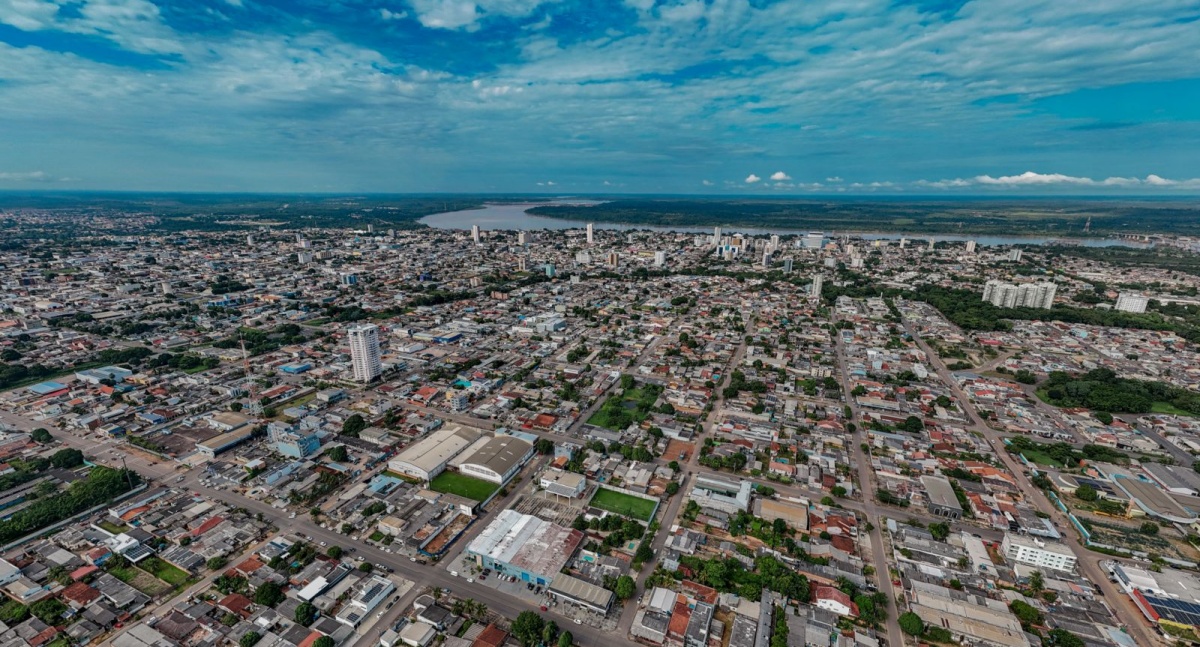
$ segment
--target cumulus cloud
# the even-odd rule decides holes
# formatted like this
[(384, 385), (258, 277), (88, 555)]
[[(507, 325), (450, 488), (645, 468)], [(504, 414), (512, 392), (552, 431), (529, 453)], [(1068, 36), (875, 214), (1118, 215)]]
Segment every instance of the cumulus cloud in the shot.
[(834, 184), (843, 182), (843, 178), (836, 176), (831, 177), (827, 177), (826, 180), (827, 183)]
[(1139, 187), (1146, 188), (1194, 188), (1200, 186), (1200, 179), (1174, 180), (1151, 174), (1144, 178), (1113, 176), (1102, 179), (1096, 179), (1084, 176), (1074, 176), (1057, 173), (1046, 174), (1028, 171), (1019, 175), (1002, 176), (980, 175), (970, 179), (957, 178), (933, 181), (919, 180), (913, 183), (917, 186), (943, 189), (973, 187), (1037, 187), (1072, 186), (1106, 188), (1116, 187), (1121, 188)]
[(427, 27), (451, 30), (464, 29), (471, 31), (478, 29), (478, 22), (488, 16), (507, 17), (511, 18), (528, 16), (535, 9), (546, 2), (546, 0), (411, 0), (411, 4), (421, 24)]
[(705, 179), (701, 181), (704, 186), (712, 186), (715, 184), (709, 180)]
[(385, 8), (380, 8), (380, 17), (384, 20), (390, 21), (395, 20), (401, 20), (408, 17), (408, 12), (404, 11), (395, 12)]
[(770, 179), (777, 182), (790, 181), (792, 178), (783, 171), (777, 171), (771, 175)]
[(743, 181), (747, 184), (752, 184), (760, 182), (761, 178), (755, 174), (752, 173)]

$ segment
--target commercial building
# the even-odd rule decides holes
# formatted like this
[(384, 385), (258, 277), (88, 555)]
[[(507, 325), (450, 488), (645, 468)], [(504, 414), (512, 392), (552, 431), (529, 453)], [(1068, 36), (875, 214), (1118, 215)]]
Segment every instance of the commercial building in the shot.
[(594, 244), (594, 226), (591, 222), (586, 225), (586, 240), (589, 245)]
[(315, 454), (320, 447), (320, 440), (316, 429), (300, 425), (292, 425), (279, 421), (273, 421), (268, 426), (268, 440), (274, 450), (282, 455), (293, 458), (302, 458)]
[(998, 307), (1012, 308), (1021, 307), (1048, 309), (1052, 307), (1057, 287), (1055, 283), (1048, 282), (1013, 284), (993, 279), (986, 282), (982, 297), (984, 301), (989, 302)]
[(443, 428), (408, 447), (389, 461), (388, 466), (390, 471), (409, 476), (428, 482), (441, 473), (452, 459), (481, 437), (482, 432), (473, 428), (454, 426)]
[(209, 460), (243, 442), (252, 438), (254, 434), (254, 427), (246, 425), (237, 429), (219, 435), (204, 441), (196, 443), (196, 448), (199, 454)]
[(539, 486), (550, 494), (571, 498), (576, 498), (582, 495), (586, 489), (587, 481), (583, 475), (558, 469), (548, 469), (540, 476)]
[(815, 299), (820, 299), (822, 293), (823, 283), (823, 276), (819, 274), (813, 276), (810, 292), (810, 296)]
[(522, 581), (544, 586), (554, 581), (581, 545), (585, 537), (582, 532), (506, 508), (496, 518), (466, 549), (466, 554), (475, 560), (482, 568), (490, 568), (503, 575), (515, 575)]
[(1114, 309), (1121, 311), (1133, 313), (1145, 313), (1149, 300), (1147, 296), (1130, 292), (1121, 292), (1118, 296)]
[(476, 451), (465, 461), (459, 465), (460, 472), (488, 481), (502, 484), (507, 482), (533, 454), (533, 444), (515, 436), (502, 435), (494, 437)]
[(382, 373), (382, 366), (378, 327), (373, 324), (354, 326), (348, 330), (348, 336), (351, 353), (353, 376), (354, 380), (360, 382), (370, 382), (378, 378)]
[(748, 511), (751, 497), (752, 485), (750, 481), (734, 481), (704, 476), (699, 476), (695, 478), (693, 486), (688, 496), (702, 507), (732, 515), (740, 511)]
[(605, 615), (611, 607), (614, 596), (613, 592), (581, 579), (566, 575), (559, 574), (547, 588), (548, 593), (556, 598), (584, 607)]
[(1006, 533), (1002, 543), (1002, 549), (1004, 556), (1016, 562), (1040, 568), (1047, 568), (1060, 571), (1069, 572), (1074, 571), (1076, 564), (1076, 556), (1066, 545), (1046, 542), (1023, 535)]
[(921, 477), (921, 481), (925, 490), (929, 512), (935, 515), (952, 519), (960, 519), (963, 515), (963, 511), (952, 486), (947, 478), (934, 475), (926, 475)]
[(395, 590), (395, 585), (386, 577), (379, 575), (373, 575), (360, 581), (356, 586), (350, 600), (336, 616), (337, 621), (355, 628)]

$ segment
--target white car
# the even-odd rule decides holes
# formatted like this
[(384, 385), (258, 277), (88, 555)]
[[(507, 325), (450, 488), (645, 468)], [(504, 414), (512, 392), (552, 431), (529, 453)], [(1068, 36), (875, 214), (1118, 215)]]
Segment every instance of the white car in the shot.
[(576, 618), (572, 621), (576, 624), (581, 626), (582, 622), (580, 619)]
[(294, 512), (289, 515), (289, 519), (295, 519), (296, 517), (296, 513)]
[(327, 542), (323, 541), (321, 541), (320, 544), (320, 546), (324, 547), (327, 546)]
[(469, 583), (474, 583), (474, 578), (467, 578), (466, 582), (467, 581)]

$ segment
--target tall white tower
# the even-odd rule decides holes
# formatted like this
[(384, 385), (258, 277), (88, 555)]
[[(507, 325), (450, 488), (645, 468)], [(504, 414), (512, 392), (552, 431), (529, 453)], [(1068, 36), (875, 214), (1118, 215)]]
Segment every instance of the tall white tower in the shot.
[(351, 354), (354, 380), (362, 382), (370, 382), (382, 375), (382, 367), (378, 328), (375, 324), (367, 324), (353, 327), (348, 330), (348, 335)]
[(820, 299), (823, 286), (823, 275), (818, 274), (813, 277), (810, 293), (810, 296), (815, 299)]
[(480, 245), (480, 229), (478, 224), (472, 226), (472, 240), (475, 245)]
[(588, 223), (586, 227), (586, 241), (588, 245), (594, 244), (594, 226), (592, 223)]
[(714, 228), (714, 232), (712, 242), (713, 246), (719, 246), (721, 242), (721, 228), (718, 226)]

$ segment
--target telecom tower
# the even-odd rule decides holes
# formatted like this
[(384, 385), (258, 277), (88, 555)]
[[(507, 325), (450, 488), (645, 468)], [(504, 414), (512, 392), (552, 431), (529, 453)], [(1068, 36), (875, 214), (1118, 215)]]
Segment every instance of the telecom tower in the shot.
[(263, 408), (256, 395), (256, 384), (252, 377), (247, 351), (246, 351), (243, 337), (239, 334), (245, 378), (249, 394), (249, 404), (247, 409), (253, 416), (260, 416), (263, 412)]

